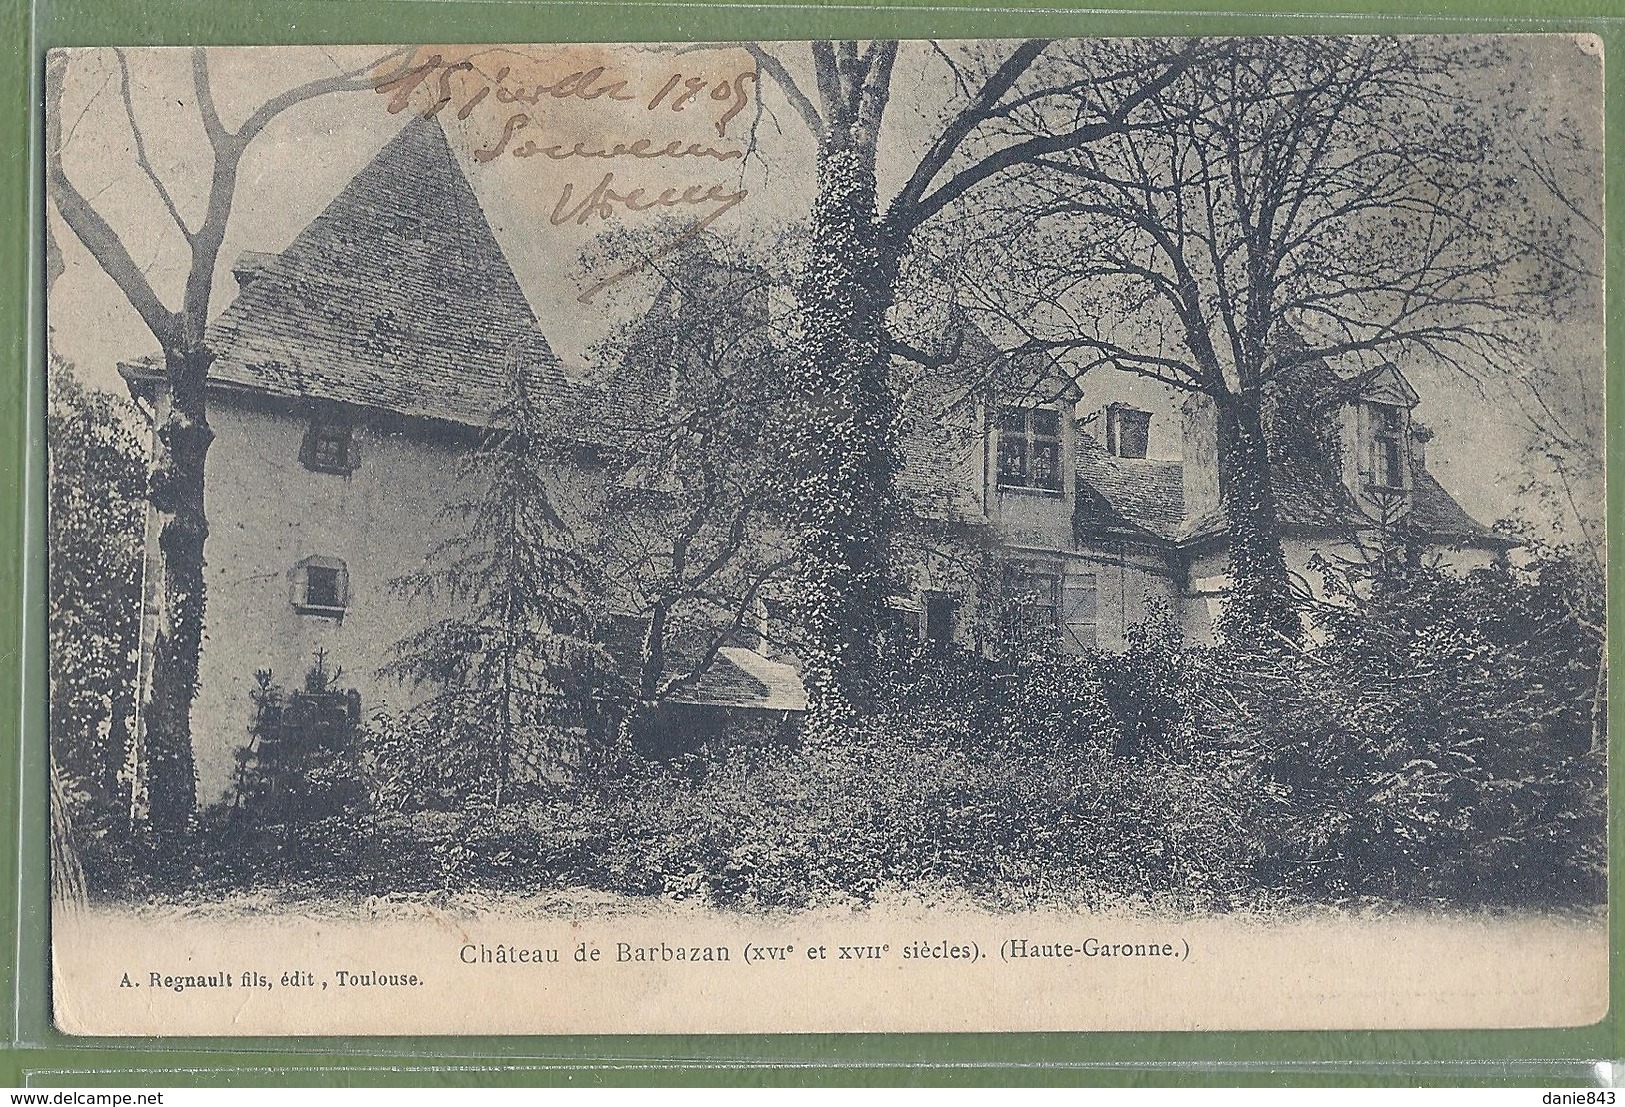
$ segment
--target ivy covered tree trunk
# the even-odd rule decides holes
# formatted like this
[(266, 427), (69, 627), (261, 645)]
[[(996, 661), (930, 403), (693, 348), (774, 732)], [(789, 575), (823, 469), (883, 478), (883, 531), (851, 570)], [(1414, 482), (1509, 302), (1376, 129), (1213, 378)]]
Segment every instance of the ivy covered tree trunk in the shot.
[(170, 412), (158, 433), (160, 455), (151, 477), (150, 498), (154, 508), (166, 517), (158, 538), (162, 559), (162, 588), (152, 660), (151, 698), (145, 714), (144, 755), (141, 764), (146, 801), (145, 824), (159, 849), (169, 849), (187, 833), (195, 810), (196, 790), (189, 712), (196, 693), (205, 612), (204, 549), (208, 528), (204, 498), (205, 459), (214, 435), (206, 419), (205, 394), (207, 371), (213, 356), (201, 347), (166, 354), (166, 370), (172, 385)]
[(1301, 639), (1302, 625), (1291, 589), (1282, 544), (1281, 528), (1270, 470), (1270, 457), (1259, 395), (1254, 391), (1217, 398), (1221, 503), (1228, 529), (1231, 589), (1221, 612), (1219, 631), (1228, 640), (1241, 643), (1271, 641), (1282, 635), (1291, 642)]
[[(1027, 80), (1050, 43), (1034, 39), (972, 59), (965, 70), (938, 47), (959, 78), (964, 101), (914, 135), (928, 139), (919, 159), (888, 163), (907, 177), (879, 215), (875, 171), (899, 44), (896, 40), (809, 42), (814, 83), (805, 90), (775, 51), (744, 43), (758, 65), (758, 78), (772, 81), (818, 141), (818, 190), (810, 217), (810, 258), (799, 293), (804, 349), (792, 404), (798, 451), (790, 482), (801, 566), (796, 615), (802, 637), (811, 739), (838, 737), (863, 709), (888, 587), (889, 539), (895, 527), (894, 483), (900, 463), (896, 407), (888, 375), (892, 354), (929, 365), (935, 359), (886, 331), (899, 271), (918, 229), (983, 187), (1056, 155), (1125, 132), (1137, 107), (1167, 89), (1191, 63), (1195, 54), (1147, 55), (1118, 78), (1079, 84), (1070, 65), (1059, 65), (1048, 82)], [(1031, 133), (1011, 124), (1031, 113), (1045, 115), (1044, 102), (1059, 107), (1068, 124)], [(980, 71), (981, 80), (965, 83), (969, 71)]]
[[(175, 845), (190, 827), (197, 803), (189, 715), (196, 693), (204, 614), (204, 546), (208, 531), (204, 503), (204, 463), (213, 435), (207, 423), (206, 376), (212, 356), (204, 345), (215, 271), (234, 204), (239, 167), (255, 138), (275, 119), (304, 102), (330, 93), (372, 91), (383, 83), (381, 67), (406, 53), (394, 51), (353, 70), (327, 75), (287, 89), (257, 105), (231, 130), (218, 113), (207, 51), (198, 46), (189, 53), (195, 106), (208, 154), (205, 196), (200, 215), (189, 220), (145, 155), (144, 132), (134, 108), (132, 68), (124, 52), (114, 49), (126, 118), (132, 133), (136, 163), (186, 244), (188, 260), (179, 308), (168, 307), (117, 231), (70, 177), (62, 155), (74, 132), (62, 133), (60, 104), (71, 58), (67, 51), (53, 54), (45, 69), (44, 155), (46, 183), (56, 210), (164, 350), (172, 407), (159, 433), (160, 455), (151, 477), (149, 497), (154, 508), (166, 518), (159, 537), (163, 577), (151, 672), (151, 698), (144, 713), (143, 748), (137, 751), (136, 770), (144, 796), (132, 798), (132, 811), (155, 839), (154, 859), (162, 865), (178, 856)], [(48, 274), (53, 276), (61, 259), (47, 258)]]
[(876, 214), (876, 181), (871, 145), (866, 156), (862, 139), (838, 131), (820, 149), (817, 197), (812, 210), (808, 267), (797, 293), (805, 326), (803, 357), (796, 374), (793, 404), (798, 409), (794, 507), (799, 533), (800, 576), (796, 610), (807, 645), (805, 677), (809, 695), (809, 737), (815, 740), (839, 737), (861, 711), (887, 590), (888, 545), (898, 461), (895, 398), (891, 388), (884, 326), (893, 293), (897, 251), (880, 236)]

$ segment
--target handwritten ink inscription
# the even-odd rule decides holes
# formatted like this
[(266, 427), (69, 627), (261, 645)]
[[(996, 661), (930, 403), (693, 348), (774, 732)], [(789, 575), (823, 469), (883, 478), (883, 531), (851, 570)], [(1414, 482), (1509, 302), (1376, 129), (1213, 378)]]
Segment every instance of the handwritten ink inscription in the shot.
[[(381, 75), (374, 86), (391, 114), (411, 109), (430, 117), (443, 113), (469, 125), (474, 162), (491, 165), (501, 159), (536, 160), (535, 165), (601, 165), (606, 170), (597, 176), (560, 182), (545, 213), (549, 227), (582, 226), (640, 215), (692, 213), (693, 222), (654, 252), (583, 291), (582, 303), (701, 233), (748, 198), (749, 190), (735, 183), (691, 179), (671, 182), (668, 170), (655, 182), (626, 177), (636, 167), (663, 163), (686, 175), (707, 165), (721, 167), (743, 162), (746, 151), (741, 141), (729, 141), (728, 129), (753, 101), (758, 78), (754, 67), (696, 74), (631, 62), (587, 65), (556, 73), (590, 48), (564, 48), (545, 60), (519, 55), (488, 57), (482, 51), (458, 58), (445, 47)], [(602, 132), (585, 137), (559, 133), (586, 125)], [(717, 138), (699, 138), (691, 132), (697, 122)], [(625, 134), (635, 127), (653, 134)]]

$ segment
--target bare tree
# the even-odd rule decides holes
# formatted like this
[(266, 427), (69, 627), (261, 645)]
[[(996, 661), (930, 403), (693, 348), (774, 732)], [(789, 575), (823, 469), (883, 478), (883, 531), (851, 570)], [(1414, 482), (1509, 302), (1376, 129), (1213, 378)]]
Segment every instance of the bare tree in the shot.
[(1503, 372), (1522, 346), (1527, 317), (1548, 307), (1566, 276), (1541, 260), (1551, 252), (1507, 228), (1531, 227), (1526, 194), (1506, 172), (1493, 128), (1462, 83), (1485, 82), (1494, 48), (1414, 39), (1234, 39), (1217, 44), (1179, 79), (1159, 89), (1139, 115), (1144, 124), (1039, 160), (1023, 175), (1021, 210), (1000, 230), (1020, 276), (1006, 280), (990, 268), (987, 297), (1026, 328), (1025, 346), (1063, 354), (1077, 373), (1106, 366), (1207, 398), (1217, 410), (1221, 501), (1228, 527), (1233, 589), (1224, 617), (1230, 634), (1297, 637), (1302, 631), (1283, 556), (1271, 461), (1281, 447), (1266, 424), (1269, 396), (1332, 358), (1369, 368), (1404, 355), (1422, 355), (1480, 381)]
[[(1526, 433), (1525, 462), (1527, 475), (1519, 491), (1540, 507), (1556, 549), (1544, 550), (1540, 541), (1533, 542), (1532, 558), (1544, 558), (1550, 578), (1559, 581), (1563, 605), (1571, 621), (1581, 629), (1596, 655), (1590, 712), (1593, 754), (1605, 750), (1607, 739), (1607, 621), (1606, 432), (1602, 357), (1604, 227), (1599, 193), (1601, 137), (1578, 120), (1536, 112), (1520, 154), (1518, 173), (1532, 193), (1549, 202), (1549, 217), (1564, 230), (1560, 249), (1551, 252), (1551, 262), (1575, 276), (1572, 297), (1555, 306), (1539, 348), (1508, 383), (1514, 408)], [(1599, 343), (1595, 351), (1566, 345), (1559, 337), (1573, 331), (1589, 332)]]
[[(811, 213), (806, 268), (796, 291), (802, 318), (802, 351), (793, 380), (797, 452), (792, 464), (799, 545), (798, 616), (810, 645), (806, 665), (813, 735), (837, 735), (861, 709), (887, 593), (887, 548), (894, 522), (894, 479), (898, 469), (896, 400), (890, 376), (892, 358), (923, 356), (888, 326), (902, 266), (921, 227), (1025, 165), (1132, 130), (1138, 115), (1190, 65), (1193, 50), (1164, 48), (1134, 55), (1125, 66), (1041, 66), (1049, 44), (1035, 39), (1012, 46), (967, 47), (957, 56), (934, 44), (923, 44), (951, 70), (958, 92), (897, 194), (881, 205), (876, 166), (900, 48), (895, 41), (822, 41), (776, 51), (747, 44), (763, 75), (774, 83), (817, 142), (817, 191)], [(1039, 116), (1050, 123), (1040, 132), (1023, 129), (1017, 121)], [(811, 73), (810, 93), (796, 73)]]
[[(650, 267), (657, 291), (649, 311), (601, 345), (600, 354), (612, 362), (608, 394), (624, 411), (614, 423), (626, 444), (612, 470), (601, 541), (609, 577), (619, 583), (613, 606), (637, 621), (641, 635), (635, 658), (634, 701), (623, 730), (630, 739), (663, 702), (698, 685), (726, 644), (762, 631), (758, 605), (788, 575), (795, 561), (784, 533), (785, 504), (774, 475), (784, 456), (779, 429), (785, 397), (785, 344), (767, 304), (777, 278), (747, 253), (707, 235)], [(624, 240), (636, 232), (616, 231), (599, 245), (615, 257), (650, 248), (647, 240), (630, 249)]]
[[(1527, 433), (1528, 480), (1525, 489), (1545, 508), (1547, 522), (1562, 542), (1573, 542), (1601, 576), (1606, 558), (1603, 478), (1607, 470), (1602, 350), (1604, 228), (1599, 180), (1602, 143), (1598, 119), (1588, 125), (1568, 115), (1535, 108), (1524, 123), (1515, 170), (1524, 187), (1545, 207), (1545, 219), (1561, 233), (1541, 239), (1517, 228), (1532, 249), (1543, 249), (1547, 261), (1573, 277), (1570, 297), (1553, 304), (1540, 336), (1542, 340), (1507, 383), (1514, 406)], [(1584, 337), (1580, 344), (1564, 340), (1574, 333)], [(1549, 249), (1553, 236), (1558, 248)]]
[(169, 398), (168, 412), (158, 432), (159, 451), (149, 481), (149, 501), (165, 518), (159, 538), (163, 576), (152, 661), (150, 699), (144, 711), (146, 822), (158, 842), (171, 841), (187, 832), (196, 802), (189, 714), (197, 682), (205, 603), (203, 569), (208, 528), (204, 498), (205, 461), (213, 436), (208, 422), (206, 381), (212, 357), (206, 335), (213, 279), (236, 195), (240, 165), (251, 144), (273, 120), (302, 103), (326, 94), (371, 89), (391, 54), (362, 68), (308, 81), (264, 101), (232, 128), (217, 110), (207, 51), (196, 47), (190, 58), (199, 121), (210, 159), (206, 198), (200, 216), (191, 220), (148, 156), (146, 135), (136, 113), (131, 70), (124, 51), (116, 51), (119, 92), (132, 135), (135, 164), (187, 246), (189, 258), (179, 305), (166, 304), (119, 234), (64, 169), (61, 109), (64, 83), (76, 54), (59, 50), (48, 58), (46, 86), (46, 175), (49, 194), (62, 219), (124, 295), (161, 347)]

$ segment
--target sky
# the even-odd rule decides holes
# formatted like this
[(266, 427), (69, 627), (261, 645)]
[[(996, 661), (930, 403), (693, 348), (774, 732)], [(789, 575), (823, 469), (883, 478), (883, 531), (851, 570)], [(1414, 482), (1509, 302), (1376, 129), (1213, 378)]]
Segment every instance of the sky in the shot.
[[(648, 229), (675, 210), (687, 217), (714, 215), (716, 230), (764, 234), (805, 217), (814, 189), (814, 140), (773, 83), (755, 84), (755, 63), (739, 47), (559, 46), (419, 48), (412, 61), (442, 60), (434, 75), (407, 87), (315, 98), (279, 116), (248, 148), (220, 264), (211, 309), (215, 315), (231, 302), (233, 260), (246, 251), (280, 252), (314, 218), (417, 110), (450, 93), (449, 106), (439, 114), (499, 241), (548, 338), (565, 363), (584, 373), (594, 345), (643, 305), (636, 276), (594, 295), (591, 290), (625, 264), (596, 255), (583, 259), (596, 236), (614, 228)], [(70, 58), (62, 103), (63, 159), (69, 175), (118, 231), (165, 301), (175, 304), (188, 253), (182, 238), (138, 166), (116, 58), (111, 50), (76, 50)], [(1467, 90), (1497, 120), (1551, 132), (1572, 130), (1578, 141), (1565, 154), (1566, 187), (1601, 220), (1601, 56), (1593, 40), (1543, 35), (1504, 39), (1502, 69)], [(1423, 398), (1415, 416), (1435, 429), (1428, 466), (1466, 508), (1486, 523), (1531, 509), (1519, 491), (1527, 434), (1512, 401), (1423, 363), (1402, 365)], [(120, 390), (116, 363), (156, 349), (151, 334), (52, 209), (48, 214), (65, 265), (47, 304), (54, 347), (91, 385)], [(187, 50), (161, 48), (129, 51), (131, 107), (140, 123), (147, 155), (186, 218), (197, 221), (203, 205), (208, 163)], [(284, 88), (379, 60), (386, 48), (225, 48), (208, 51), (212, 87), (228, 127)], [(883, 133), (880, 175), (883, 198), (899, 186), (959, 94), (940, 54), (926, 43), (906, 43), (900, 51)], [(1529, 364), (1555, 366), (1558, 376), (1586, 395), (1556, 396), (1560, 408), (1582, 410), (1604, 377), (1600, 288), (1560, 319), (1545, 320)], [(1152, 454), (1177, 459), (1179, 401), (1156, 384), (1118, 374), (1093, 374), (1084, 383), (1085, 409), (1127, 399), (1153, 412)], [(611, 190), (621, 196), (643, 188), (633, 208), (669, 188), (672, 207), (632, 211), (625, 202), (594, 203), (594, 189), (612, 172)], [(646, 141), (640, 150), (674, 149), (679, 156), (606, 158), (571, 156)], [(774, 48), (808, 89), (805, 45)], [(1529, 366), (1507, 366), (1509, 379)]]

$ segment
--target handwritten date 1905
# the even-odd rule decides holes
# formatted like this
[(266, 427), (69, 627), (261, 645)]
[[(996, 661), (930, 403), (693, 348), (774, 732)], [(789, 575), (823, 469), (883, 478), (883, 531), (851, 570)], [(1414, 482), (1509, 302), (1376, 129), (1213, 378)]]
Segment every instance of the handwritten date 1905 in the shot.
[(753, 69), (720, 80), (669, 72), (657, 89), (645, 97), (628, 89), (628, 80), (618, 78), (602, 66), (570, 72), (556, 80), (530, 83), (514, 80), (512, 66), (504, 66), (488, 74), (469, 60), (448, 63), (437, 53), (418, 65), (385, 74), (374, 87), (378, 93), (391, 95), (386, 110), (396, 114), (411, 105), (413, 93), (422, 85), (435, 97), (422, 111), (429, 117), (456, 103), (458, 119), (466, 119), (488, 96), (501, 104), (523, 104), (533, 108), (545, 99), (561, 100), (630, 102), (643, 100), (646, 111), (683, 112), (692, 102), (709, 102), (723, 111), (714, 124), (717, 134), (724, 137), (728, 125), (748, 104), (757, 75)]

